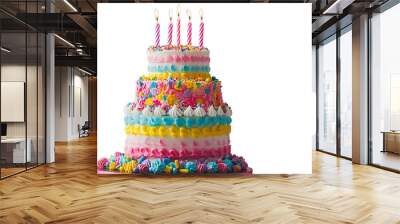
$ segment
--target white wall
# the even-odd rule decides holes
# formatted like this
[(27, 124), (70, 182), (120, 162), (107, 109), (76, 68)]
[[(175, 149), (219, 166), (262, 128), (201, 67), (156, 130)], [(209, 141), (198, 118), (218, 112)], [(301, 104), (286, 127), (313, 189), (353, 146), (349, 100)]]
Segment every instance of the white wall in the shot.
[[(12, 82), (14, 81), (26, 83), (26, 108), (23, 107), (22, 110), (26, 110), (27, 116), (27, 120), (23, 122), (7, 122), (7, 137), (12, 138), (19, 138), (27, 136), (30, 141), (31, 145), (30, 145), (32, 153), (32, 161), (36, 162), (36, 158), (39, 158), (39, 164), (44, 162), (45, 131), (44, 128), (45, 124), (44, 115), (44, 99), (45, 101), (44, 93), (45, 91), (44, 86), (44, 74), (41, 66), (31, 65), (25, 66), (25, 64), (15, 63), (3, 64), (1, 67), (1, 82)], [(10, 108), (1, 108), (1, 110), (6, 110)], [(36, 152), (40, 155), (37, 157)], [(6, 95), (1, 97), (7, 97)]]
[(80, 75), (83, 73), (76, 74), (77, 69), (76, 71), (75, 69), (74, 82), (74, 90), (75, 90), (74, 94), (75, 104), (74, 111), (75, 109), (75, 115), (72, 120), (72, 135), (77, 137), (79, 135), (78, 130), (77, 128), (78, 124), (83, 125), (85, 121), (88, 121), (88, 77), (86, 76), (84, 77)]
[(317, 76), (316, 71), (317, 66), (316, 65), (317, 61), (316, 54), (316, 47), (314, 44), (312, 47), (312, 90), (313, 96), (312, 103), (313, 127), (313, 138), (312, 136), (313, 142), (313, 150), (317, 149), (316, 148), (316, 74)]
[[(25, 67), (25, 64), (21, 65), (22, 64), (6, 64), (1, 66), (1, 81), (6, 82), (14, 82), (12, 81), (24, 82), (26, 83), (25, 77), (27, 72), (28, 77), (29, 85), (36, 85), (36, 81), (31, 76), (36, 76), (36, 66), (29, 66)], [(34, 127), (31, 123), (33, 120), (36, 124), (36, 113), (32, 113), (32, 106), (35, 110), (37, 106), (36, 103), (36, 88), (27, 88), (27, 94), (28, 100), (27, 98), (28, 107), (30, 106), (31, 108), (27, 109), (28, 115), (27, 113), (28, 122), (30, 122), (28, 125), (28, 138), (30, 133), (36, 130), (36, 126)], [(7, 122), (7, 133), (8, 137), (25, 137), (25, 122)], [(36, 105), (31, 105), (29, 104), (34, 101)], [(7, 108), (2, 108), (3, 111)]]
[(78, 124), (83, 125), (88, 119), (88, 78), (81, 72), (77, 69), (72, 67), (56, 67), (56, 80), (55, 87), (56, 85), (55, 98), (55, 118), (56, 122), (55, 141), (67, 141), (79, 138)]
[[(1, 68), (1, 81), (18, 81), (25, 82), (26, 68), (24, 63), (24, 65), (18, 64), (10, 64), (6, 65), (2, 65)], [(10, 122), (12, 123), (7, 123), (7, 137), (24, 137), (25, 135), (25, 123), (23, 122)], [(28, 74), (30, 74), (29, 70), (32, 70), (32, 66), (28, 66), (27, 68), (28, 70)], [(6, 108), (0, 108), (3, 110)]]
[(69, 106), (68, 99), (69, 101), (68, 90), (70, 82), (69, 69), (68, 67), (56, 67), (55, 70), (55, 128), (55, 141), (68, 141), (68, 123), (67, 123), (69, 115)]

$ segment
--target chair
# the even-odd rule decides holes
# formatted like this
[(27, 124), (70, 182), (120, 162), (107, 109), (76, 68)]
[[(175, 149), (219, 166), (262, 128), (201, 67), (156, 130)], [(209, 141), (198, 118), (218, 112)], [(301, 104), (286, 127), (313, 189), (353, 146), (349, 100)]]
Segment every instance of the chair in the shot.
[(89, 131), (90, 127), (89, 121), (85, 121), (85, 122), (80, 128), (80, 125), (78, 125), (79, 137), (79, 138), (83, 137), (87, 137), (89, 135)]

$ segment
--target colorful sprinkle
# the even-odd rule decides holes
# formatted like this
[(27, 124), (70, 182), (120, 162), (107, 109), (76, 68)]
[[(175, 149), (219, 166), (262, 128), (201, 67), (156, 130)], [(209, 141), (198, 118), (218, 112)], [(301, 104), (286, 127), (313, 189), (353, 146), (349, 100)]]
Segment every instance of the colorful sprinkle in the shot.
[(189, 170), (187, 169), (179, 169), (179, 173), (186, 174), (190, 173), (189, 172)]

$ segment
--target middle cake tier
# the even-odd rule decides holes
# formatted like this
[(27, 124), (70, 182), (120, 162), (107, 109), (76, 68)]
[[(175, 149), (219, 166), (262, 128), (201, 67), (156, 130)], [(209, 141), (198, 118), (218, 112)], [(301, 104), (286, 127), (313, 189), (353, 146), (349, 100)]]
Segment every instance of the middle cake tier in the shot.
[[(200, 79), (185, 78), (187, 79), (175, 79), (170, 76), (166, 75), (165, 79), (150, 80), (149, 76), (143, 77), (137, 81), (137, 85), (136, 94), (139, 106), (143, 108), (146, 106), (156, 106), (167, 105), (171, 106), (176, 105), (180, 107), (185, 107), (189, 106), (194, 107), (198, 105), (201, 105), (206, 108), (212, 105), (217, 107), (223, 105), (223, 102), (221, 88), (221, 82), (215, 78), (208, 78), (202, 79), (207, 76), (199, 74)], [(176, 73), (172, 76), (185, 76), (185, 73)], [(160, 74), (155, 78), (162, 78)], [(193, 74), (189, 75), (193, 77)]]

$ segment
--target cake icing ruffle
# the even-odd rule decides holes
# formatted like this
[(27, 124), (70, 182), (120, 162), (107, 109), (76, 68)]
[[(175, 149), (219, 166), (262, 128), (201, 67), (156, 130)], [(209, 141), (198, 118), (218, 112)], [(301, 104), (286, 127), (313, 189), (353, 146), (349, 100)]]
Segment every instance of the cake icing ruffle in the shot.
[(191, 79), (191, 81), (200, 81), (211, 80), (212, 78), (210, 74), (208, 73), (199, 73), (189, 72), (191, 73), (185, 72), (176, 72), (168, 73), (170, 72), (166, 72), (164, 73), (152, 73), (145, 75), (141, 76), (139, 80), (143, 80), (147, 81), (151, 80), (153, 81), (162, 80), (166, 80), (175, 79), (175, 80), (179, 79), (184, 80)]
[(196, 128), (185, 128), (181, 127), (179, 128), (175, 126), (153, 126), (133, 125), (129, 125), (125, 127), (125, 133), (128, 135), (136, 135), (153, 136), (166, 137), (164, 136), (179, 137), (190, 137), (197, 138), (202, 137), (219, 136), (226, 135), (230, 133), (231, 129), (230, 125), (216, 125), (208, 127)]
[(150, 159), (143, 155), (139, 158), (135, 158), (123, 153), (117, 152), (108, 158), (101, 158), (97, 163), (97, 168), (100, 172), (107, 173), (141, 174), (150, 174), (159, 175), (165, 174), (169, 175), (188, 174), (207, 174), (205, 173), (214, 174), (219, 173), (223, 174), (230, 173), (236, 173), (251, 174), (252, 170), (244, 159), (235, 155), (229, 154), (219, 158), (197, 159), (173, 159), (166, 157), (154, 159)]
[(163, 158), (167, 157), (173, 159), (190, 159), (213, 158), (217, 158), (226, 155), (230, 154), (231, 150), (231, 146), (229, 144), (228, 146), (224, 146), (212, 148), (207, 148), (196, 150), (191, 150), (185, 149), (181, 150), (173, 149), (161, 148), (163, 149), (153, 148), (139, 147), (133, 148), (126, 150), (127, 155), (129, 155), (133, 158), (138, 158), (143, 155), (150, 158)]
[(232, 119), (228, 116), (218, 116), (212, 117), (208, 116), (202, 117), (179, 117), (165, 116), (161, 117), (157, 116), (151, 116), (137, 115), (129, 114), (125, 116), (125, 126), (132, 125), (155, 126), (174, 126), (187, 128), (198, 127), (214, 126), (221, 125), (231, 125)]
[(207, 64), (211, 61), (208, 55), (199, 54), (187, 55), (189, 54), (184, 55), (174, 54), (161, 54), (154, 53), (156, 54), (149, 54), (148, 58), (148, 62), (156, 64), (161, 63), (177, 64), (184, 63), (182, 64), (190, 63)]
[(149, 47), (147, 51), (147, 55), (149, 62), (153, 58), (157, 58), (164, 57), (168, 58), (171, 57), (176, 59), (174, 60), (179, 60), (180, 57), (182, 62), (183, 58), (187, 58), (187, 60), (191, 60), (195, 58), (201, 57), (205, 57), (208, 58), (208, 63), (209, 61), (209, 57), (210, 51), (206, 48), (202, 48), (194, 46), (173, 46), (163, 45), (165, 46), (155, 47)]
[[(159, 155), (170, 156), (170, 157), (179, 156), (180, 159), (182, 155), (195, 156), (190, 158), (205, 156), (206, 155), (215, 155), (213, 156), (222, 155), (227, 155), (230, 151), (230, 144), (229, 135), (224, 135), (226, 136), (210, 137), (194, 138), (186, 137), (184, 138), (180, 137), (176, 138), (168, 137), (139, 136), (127, 136), (125, 143), (125, 153), (136, 156), (137, 158), (138, 153), (147, 152), (146, 156), (159, 157)], [(166, 153), (168, 154), (163, 154), (162, 152)], [(154, 152), (152, 151), (157, 150)]]
[(194, 117), (198, 118), (205, 117), (216, 117), (218, 116), (227, 121), (227, 125), (232, 120), (225, 117), (232, 117), (232, 111), (230, 107), (226, 104), (215, 107), (211, 105), (207, 108), (204, 108), (200, 105), (194, 107), (190, 106), (184, 107), (177, 104), (171, 106), (167, 104), (163, 104), (160, 106), (147, 106), (145, 107), (139, 104), (133, 102), (127, 104), (124, 110), (125, 117), (132, 116), (136, 116), (145, 115), (146, 118), (154, 116), (158, 117), (169, 116), (173, 118), (183, 117), (187, 117), (189, 118)]
[(207, 65), (187, 64), (151, 64), (149, 65), (148, 66), (148, 72), (152, 73), (156, 73), (175, 72), (208, 72), (210, 71), (210, 67)]
[(209, 61), (210, 63), (209, 53), (208, 49), (204, 48), (191, 47), (185, 46), (178, 47), (170, 46), (164, 46), (156, 48), (149, 48), (147, 53), (149, 65), (148, 66), (148, 71), (152, 73), (177, 72), (203, 72), (208, 73), (210, 70)]

